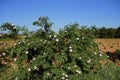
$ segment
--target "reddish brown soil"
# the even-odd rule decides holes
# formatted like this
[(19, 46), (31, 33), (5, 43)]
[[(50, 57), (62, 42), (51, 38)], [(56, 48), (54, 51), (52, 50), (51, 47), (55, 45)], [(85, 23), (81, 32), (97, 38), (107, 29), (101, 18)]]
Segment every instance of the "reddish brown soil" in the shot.
[(95, 39), (95, 43), (96, 41), (98, 45), (100, 50), (103, 52), (115, 52), (116, 50), (120, 50), (120, 39)]

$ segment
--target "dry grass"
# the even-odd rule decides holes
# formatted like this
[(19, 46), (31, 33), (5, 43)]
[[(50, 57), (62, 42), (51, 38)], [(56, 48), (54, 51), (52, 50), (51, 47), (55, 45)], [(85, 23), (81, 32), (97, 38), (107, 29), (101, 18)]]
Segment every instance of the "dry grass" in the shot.
[(12, 39), (8, 39), (6, 40), (0, 40), (0, 50), (2, 48), (6, 48), (11, 46), (17, 41)]

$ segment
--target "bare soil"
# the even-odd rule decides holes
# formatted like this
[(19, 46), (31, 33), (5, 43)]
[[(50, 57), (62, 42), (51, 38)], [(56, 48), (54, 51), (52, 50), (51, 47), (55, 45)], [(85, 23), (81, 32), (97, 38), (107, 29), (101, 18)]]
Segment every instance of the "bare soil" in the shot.
[(106, 53), (107, 52), (112, 52), (110, 53), (117, 51), (115, 50), (120, 50), (120, 39), (95, 39), (95, 42), (97, 42), (98, 46), (101, 51)]

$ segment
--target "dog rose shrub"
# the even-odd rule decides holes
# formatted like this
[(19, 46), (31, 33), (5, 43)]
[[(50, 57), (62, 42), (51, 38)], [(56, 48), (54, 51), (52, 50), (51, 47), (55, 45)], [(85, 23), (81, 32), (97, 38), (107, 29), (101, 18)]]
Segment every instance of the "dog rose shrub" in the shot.
[[(12, 63), (11, 67), (10, 68), (12, 69), (10, 73), (4, 77), (5, 79), (16, 80), (80, 80), (84, 79), (84, 75), (86, 75), (90, 73), (96, 74), (98, 72), (96, 71), (100, 69), (100, 60), (104, 58), (105, 56), (99, 52), (98, 46), (97, 45), (94, 41), (93, 39), (94, 39), (92, 35), (83, 28), (78, 28), (79, 25), (77, 24), (73, 24), (67, 25), (62, 29), (60, 29), (58, 33), (53, 32), (55, 31), (50, 30), (51, 22), (49, 26), (49, 24), (48, 20), (50, 19), (45, 17), (41, 17), (37, 20), (39, 21), (34, 22), (34, 26), (37, 22), (37, 26), (39, 26), (41, 27), (38, 31), (34, 33), (30, 34), (21, 41), (19, 41), (12, 46), (10, 50), (7, 51), (8, 54), (9, 52), (9, 58), (11, 59)], [(37, 32), (37, 36), (36, 35)]]

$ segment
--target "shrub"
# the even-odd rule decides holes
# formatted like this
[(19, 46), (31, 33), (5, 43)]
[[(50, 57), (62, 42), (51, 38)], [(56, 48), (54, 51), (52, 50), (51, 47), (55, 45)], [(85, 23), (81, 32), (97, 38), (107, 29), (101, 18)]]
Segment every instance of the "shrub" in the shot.
[[(36, 33), (31, 34), (21, 41), (17, 42), (11, 49), (7, 51), (11, 60), (13, 63), (11, 64), (15, 65), (10, 67), (14, 69), (12, 69), (11, 72), (5, 79), (13, 79), (18, 80), (16, 79), (23, 80), (31, 80), (29, 79), (36, 80), (55, 80), (68, 79), (72, 80), (81, 79), (85, 79), (85, 76), (92, 73), (93, 74), (98, 72), (96, 71), (100, 69), (100, 64), (99, 62), (101, 58), (103, 58), (104, 55), (99, 52), (97, 45), (94, 41), (93, 38), (93, 36), (88, 33), (87, 32), (87, 31), (83, 29), (81, 31), (78, 27), (78, 24), (72, 24), (65, 26), (65, 28), (60, 30), (59, 33), (54, 33), (56, 32), (52, 31), (49, 29), (46, 30), (45, 28), (41, 29), (41, 35), (35, 37)], [(45, 32), (43, 37), (42, 32)]]
[(7, 59), (7, 55), (5, 50), (4, 49), (0, 49), (0, 77), (2, 77), (3, 72), (6, 72), (6, 70), (8, 67), (6, 63), (5, 62)]
[(100, 80), (120, 80), (120, 75), (119, 77), (120, 71), (120, 67), (116, 66), (114, 63), (110, 62), (106, 64), (106, 66), (99, 70), (99, 73), (98, 73)]

